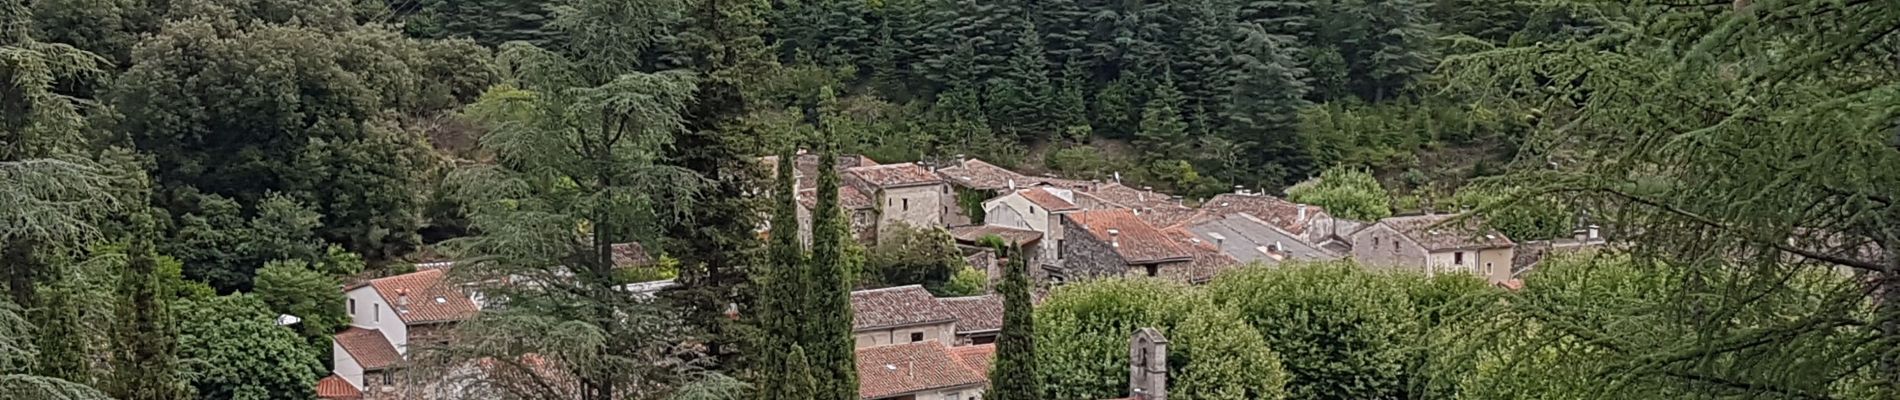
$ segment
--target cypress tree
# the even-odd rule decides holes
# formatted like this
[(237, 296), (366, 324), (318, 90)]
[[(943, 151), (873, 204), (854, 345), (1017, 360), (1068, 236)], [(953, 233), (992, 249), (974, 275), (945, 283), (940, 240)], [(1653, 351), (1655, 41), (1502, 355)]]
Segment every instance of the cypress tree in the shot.
[(113, 335), (112, 373), (106, 390), (115, 398), (122, 400), (184, 400), (191, 396), (191, 387), (181, 374), (178, 355), (177, 332), (168, 305), (174, 283), (165, 278), (176, 274), (160, 272), (157, 257), (148, 240), (136, 239), (127, 254), (127, 264), (121, 272), (117, 291), (119, 302)]
[(774, 214), (770, 224), (769, 262), (756, 280), (758, 289), (756, 297), (759, 305), (759, 324), (764, 337), (757, 363), (760, 367), (758, 385), (763, 398), (776, 399), (788, 389), (784, 387), (794, 380), (783, 367), (792, 361), (789, 357), (793, 346), (803, 340), (802, 326), (805, 306), (805, 255), (799, 235), (800, 228), (797, 213), (795, 168), (796, 156), (789, 148), (779, 155), (773, 196)]
[(1228, 108), (1230, 140), (1251, 145), (1250, 160), (1244, 160), (1257, 174), (1249, 177), (1261, 184), (1274, 185), (1286, 184), (1289, 177), (1302, 175), (1311, 170), (1312, 166), (1296, 127), (1299, 110), (1308, 104), (1303, 98), (1307, 89), (1300, 79), (1303, 73), (1286, 54), (1278, 38), (1270, 35), (1257, 24), (1244, 24), (1241, 33), (1241, 54), (1235, 58), (1240, 69)]
[[(858, 398), (858, 382), (855, 367), (855, 347), (849, 296), (852, 279), (851, 274), (858, 269), (858, 260), (850, 255), (853, 241), (849, 225), (839, 200), (839, 180), (835, 168), (835, 152), (827, 148), (820, 157), (821, 174), (818, 178), (818, 198), (813, 215), (811, 266), (808, 270), (805, 311), (809, 317), (802, 322), (806, 330), (800, 343), (810, 347), (811, 374), (817, 383), (815, 399), (853, 400)], [(820, 127), (828, 131), (833, 127)]]
[(795, 344), (791, 344), (784, 359), (785, 363), (779, 369), (785, 375), (782, 384), (783, 391), (777, 393), (761, 391), (761, 396), (770, 399), (819, 399), (824, 398), (819, 391), (818, 379), (814, 377), (814, 371), (810, 360), (802, 346)]
[(1025, 258), (1019, 246), (1009, 250), (1010, 257), (999, 290), (1004, 298), (1004, 322), (996, 346), (997, 358), (990, 372), (991, 386), (985, 397), (991, 400), (1031, 400), (1040, 398), (1040, 375), (1037, 370), (1034, 337), (1033, 304), (1029, 293), (1030, 285)]

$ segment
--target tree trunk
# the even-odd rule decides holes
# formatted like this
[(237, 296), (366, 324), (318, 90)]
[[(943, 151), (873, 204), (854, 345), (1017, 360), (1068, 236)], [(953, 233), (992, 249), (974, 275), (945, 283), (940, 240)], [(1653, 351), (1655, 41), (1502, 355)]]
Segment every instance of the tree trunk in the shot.
[[(1872, 289), (1876, 310), (1875, 319), (1878, 323), (1877, 327), (1880, 334), (1889, 344), (1900, 340), (1900, 245), (1900, 239), (1895, 239), (1890, 231), (1889, 237), (1881, 241), (1882, 265), (1885, 267), (1871, 278)], [(1900, 393), (1900, 353), (1888, 351), (1881, 356), (1880, 363), (1889, 393)]]
[(36, 305), (36, 300), (34, 284), (37, 267), (37, 261), (32, 253), (34, 245), (28, 240), (17, 240), (6, 245), (4, 255), (0, 255), (0, 270), (4, 270), (8, 277), (8, 284), (11, 300), (22, 309), (29, 309)]

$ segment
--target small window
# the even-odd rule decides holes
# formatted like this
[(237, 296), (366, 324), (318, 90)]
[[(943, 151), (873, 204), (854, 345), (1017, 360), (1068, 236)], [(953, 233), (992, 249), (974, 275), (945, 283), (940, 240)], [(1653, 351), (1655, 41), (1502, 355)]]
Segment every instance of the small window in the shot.
[(1158, 265), (1147, 265), (1145, 267), (1147, 276), (1154, 277), (1158, 276)]
[(394, 385), (394, 379), (392, 371), (386, 371), (381, 374), (383, 379), (383, 385)]
[(909, 203), (908, 199), (902, 199), (902, 210), (908, 211), (909, 207)]
[(373, 304), (374, 321), (380, 322), (380, 303)]
[(1493, 263), (1487, 262), (1485, 265), (1484, 272), (1487, 276), (1492, 274), (1494, 270), (1493, 267)]
[(910, 334), (910, 342), (920, 342), (924, 340), (924, 333), (920, 332), (914, 332)]
[(1392, 241), (1392, 251), (1396, 253), (1397, 252), (1399, 251), (1399, 245), (1398, 241), (1394, 241), (1393, 243)]
[(1374, 239), (1374, 243), (1373, 243), (1375, 248), (1381, 244), (1381, 239), (1383, 238), (1377, 237), (1375, 235)]
[(1453, 265), (1464, 265), (1464, 252), (1454, 252), (1454, 256)]
[(356, 299), (349, 299), (348, 311), (350, 315), (356, 315)]
[(948, 399), (958, 399), (962, 396), (960, 392), (950, 392), (945, 394), (943, 398)]

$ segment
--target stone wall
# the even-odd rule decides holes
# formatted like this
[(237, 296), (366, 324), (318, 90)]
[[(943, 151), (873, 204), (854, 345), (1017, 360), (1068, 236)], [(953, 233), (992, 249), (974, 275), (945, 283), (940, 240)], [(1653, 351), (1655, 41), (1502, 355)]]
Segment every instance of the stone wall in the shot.
[(1061, 218), (1060, 224), (1065, 231), (1077, 233), (1063, 238), (1060, 250), (1063, 265), (1059, 269), (1066, 275), (1066, 279), (1071, 281), (1107, 277), (1123, 276), (1127, 272), (1128, 264), (1109, 243), (1099, 240), (1069, 218)]

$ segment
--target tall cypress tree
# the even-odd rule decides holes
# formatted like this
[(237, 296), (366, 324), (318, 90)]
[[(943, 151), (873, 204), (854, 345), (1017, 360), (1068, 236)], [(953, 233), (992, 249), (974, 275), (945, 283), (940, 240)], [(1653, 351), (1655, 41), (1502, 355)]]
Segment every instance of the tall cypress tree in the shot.
[(1308, 104), (1303, 98), (1307, 89), (1300, 79), (1304, 71), (1296, 65), (1283, 49), (1280, 38), (1269, 34), (1257, 24), (1244, 24), (1241, 33), (1240, 54), (1235, 58), (1240, 69), (1228, 108), (1230, 140), (1250, 146), (1252, 159), (1245, 161), (1256, 174), (1249, 176), (1230, 176), (1235, 184), (1250, 180), (1254, 183), (1271, 186), (1288, 183), (1288, 179), (1311, 171), (1313, 167), (1305, 147), (1295, 129), (1299, 110)]
[[(859, 261), (852, 257), (849, 247), (855, 245), (839, 199), (839, 180), (836, 170), (828, 167), (836, 164), (834, 152), (828, 146), (820, 158), (821, 173), (818, 179), (818, 200), (812, 214), (812, 255), (808, 272), (805, 311), (808, 317), (802, 324), (805, 330), (801, 344), (807, 346), (812, 368), (812, 375), (817, 383), (816, 399), (852, 400), (858, 398), (858, 382), (855, 366), (855, 343), (852, 334), (852, 316), (849, 295), (853, 271), (857, 270)], [(832, 127), (820, 127), (828, 131)]]
[(991, 400), (1029, 400), (1042, 398), (1039, 392), (1041, 386), (1037, 369), (1034, 338), (1033, 304), (1029, 292), (1030, 286), (1025, 258), (1019, 246), (1009, 251), (1010, 257), (999, 290), (1004, 298), (1004, 322), (996, 346), (997, 358), (990, 372), (991, 386), (985, 397)]
[(770, 226), (769, 264), (756, 274), (759, 325), (762, 331), (761, 348), (755, 364), (759, 378), (756, 384), (762, 399), (777, 399), (796, 388), (787, 386), (798, 380), (784, 367), (794, 361), (790, 357), (793, 347), (803, 340), (806, 294), (805, 253), (799, 235), (800, 228), (797, 213), (795, 168), (796, 155), (788, 148), (779, 155), (773, 195), (774, 213)]
[(135, 239), (127, 254), (127, 262), (121, 274), (117, 291), (120, 302), (113, 332), (112, 372), (106, 390), (115, 398), (122, 400), (184, 400), (191, 396), (191, 386), (181, 373), (178, 355), (177, 332), (168, 305), (175, 283), (167, 279), (176, 274), (161, 272), (154, 252), (148, 239)]

